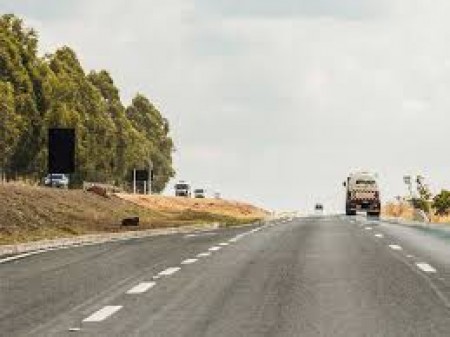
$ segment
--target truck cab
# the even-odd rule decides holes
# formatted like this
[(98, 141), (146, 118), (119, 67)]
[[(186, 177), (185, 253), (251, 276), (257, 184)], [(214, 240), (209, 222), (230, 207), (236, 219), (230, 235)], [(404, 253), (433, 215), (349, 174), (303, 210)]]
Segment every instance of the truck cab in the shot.
[(175, 196), (180, 197), (186, 197), (190, 198), (191, 196), (191, 188), (190, 184), (184, 181), (179, 181), (175, 186)]
[(375, 175), (367, 172), (357, 172), (349, 175), (344, 183), (346, 190), (346, 215), (355, 215), (359, 211), (365, 211), (369, 217), (370, 216), (379, 217), (381, 207), (378, 183)]

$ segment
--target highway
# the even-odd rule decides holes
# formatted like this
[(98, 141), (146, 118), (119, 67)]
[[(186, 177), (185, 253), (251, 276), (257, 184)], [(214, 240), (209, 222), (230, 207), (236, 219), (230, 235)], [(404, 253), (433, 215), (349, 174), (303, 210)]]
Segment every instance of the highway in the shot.
[(313, 336), (348, 337), (377, 336), (381, 337), (422, 336), (450, 336), (450, 236), (444, 232), (407, 227), (359, 217), (331, 216), (312, 216), (275, 220), (241, 228), (223, 229), (202, 233), (169, 235), (52, 251), (0, 264), (0, 333), (1, 337), (20, 336), (74, 336), (241, 337), (306, 337)]

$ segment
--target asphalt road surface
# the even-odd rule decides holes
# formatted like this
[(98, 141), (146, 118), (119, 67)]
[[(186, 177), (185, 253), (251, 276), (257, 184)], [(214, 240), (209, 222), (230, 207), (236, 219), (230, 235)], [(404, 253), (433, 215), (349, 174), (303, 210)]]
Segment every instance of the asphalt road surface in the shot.
[(53, 251), (0, 264), (0, 336), (7, 336), (125, 336), (248, 337), (331, 336), (353, 337), (450, 336), (450, 235), (437, 231), (412, 228), (359, 218), (340, 216), (318, 216), (275, 221), (243, 228), (219, 230), (193, 235), (178, 234)]

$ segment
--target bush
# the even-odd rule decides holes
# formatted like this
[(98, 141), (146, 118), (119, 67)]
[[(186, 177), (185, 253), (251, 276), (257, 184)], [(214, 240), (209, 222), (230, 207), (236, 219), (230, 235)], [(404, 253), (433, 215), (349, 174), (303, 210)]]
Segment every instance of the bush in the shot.
[(430, 203), (427, 201), (421, 198), (413, 198), (411, 201), (414, 208), (420, 210), (424, 211), (425, 213), (429, 213), (430, 211)]
[(433, 198), (433, 207), (435, 210), (435, 214), (441, 216), (448, 215), (450, 211), (450, 191), (444, 190), (443, 190)]

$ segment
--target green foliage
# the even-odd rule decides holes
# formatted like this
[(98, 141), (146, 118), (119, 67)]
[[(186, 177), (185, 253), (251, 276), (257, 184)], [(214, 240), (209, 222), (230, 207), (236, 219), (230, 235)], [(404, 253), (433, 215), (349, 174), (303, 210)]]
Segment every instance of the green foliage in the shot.
[(1, 166), (8, 172), (10, 177), (17, 174), (37, 179), (46, 173), (47, 141), (47, 131), (49, 127), (71, 127), (76, 129), (77, 139), (77, 172), (74, 178), (78, 183), (84, 180), (99, 181), (120, 184), (124, 183), (133, 168), (146, 168), (151, 157), (156, 173), (155, 192), (161, 191), (174, 174), (172, 164), (173, 142), (169, 135), (169, 123), (144, 95), (138, 94), (129, 107), (125, 107), (120, 99), (120, 93), (109, 73), (104, 70), (97, 72), (93, 71), (86, 75), (74, 51), (66, 46), (59, 49), (54, 53), (41, 57), (37, 56), (38, 37), (35, 31), (24, 26), (22, 21), (13, 15), (2, 15), (0, 19), (0, 97), (1, 101), (0, 142)]
[(156, 191), (161, 191), (174, 174), (172, 166), (172, 159), (171, 154), (174, 148), (173, 142), (169, 135), (170, 128), (167, 119), (163, 118), (161, 114), (144, 95), (139, 94), (132, 100), (132, 104), (126, 109), (126, 114), (128, 118), (132, 123), (135, 129), (142, 133), (149, 142), (148, 152), (147, 154), (151, 159), (153, 163), (155, 171), (155, 180), (153, 186)]
[(416, 178), (417, 190), (421, 199), (427, 201), (429, 201), (432, 195), (428, 185), (424, 183), (425, 178), (421, 176), (417, 176)]
[(15, 113), (14, 91), (12, 85), (8, 82), (0, 81), (0, 152), (2, 155), (0, 158), (0, 169), (2, 174), (9, 163), (12, 154), (16, 148), (18, 142), (18, 138), (23, 129), (22, 124), (23, 124), (21, 116)]
[(420, 210), (424, 211), (425, 213), (429, 213), (430, 211), (430, 204), (428, 201), (421, 198), (412, 198), (412, 200), (411, 201), (414, 208)]
[[(415, 179), (418, 196), (416, 197), (412, 197), (410, 201), (412, 205), (415, 209), (421, 210), (428, 214), (430, 213), (431, 207), (431, 200), (432, 194), (428, 186), (425, 182), (425, 177), (418, 175)], [(410, 189), (410, 193), (412, 193), (412, 183), (409, 184)]]
[(443, 190), (433, 198), (433, 207), (435, 210), (435, 214), (438, 215), (442, 216), (447, 215), (450, 213), (450, 191), (444, 190)]

